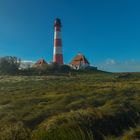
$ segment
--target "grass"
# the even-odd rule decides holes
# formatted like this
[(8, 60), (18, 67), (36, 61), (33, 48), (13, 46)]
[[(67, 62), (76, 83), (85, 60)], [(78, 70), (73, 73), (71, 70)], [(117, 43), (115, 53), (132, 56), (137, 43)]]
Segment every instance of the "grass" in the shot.
[[(69, 75), (51, 76), (0, 76), (0, 127), (1, 131), (0, 136), (0, 140), (8, 140), (8, 135), (10, 140), (10, 136), (11, 132), (18, 132), (19, 138), (24, 140), (28, 139), (41, 140), (72, 140), (70, 139), (77, 140), (107, 140), (105, 139), (112, 140), (130, 140), (128, 139), (135, 140), (134, 136), (138, 135), (140, 126), (139, 124), (140, 120), (139, 116), (140, 114), (140, 93), (140, 73), (130, 73), (128, 77), (127, 75), (120, 76), (120, 73), (110, 73), (100, 72), (96, 72), (78, 73)], [(4, 139), (3, 134), (6, 134)]]

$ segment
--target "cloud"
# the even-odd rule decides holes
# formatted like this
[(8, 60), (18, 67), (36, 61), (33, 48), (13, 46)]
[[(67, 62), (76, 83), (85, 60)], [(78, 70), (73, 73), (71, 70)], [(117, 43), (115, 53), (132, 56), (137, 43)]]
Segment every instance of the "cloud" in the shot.
[(140, 72), (140, 61), (133, 59), (125, 61), (118, 61), (114, 59), (108, 59), (103, 62), (97, 65), (99, 69), (107, 71), (116, 72)]
[(113, 65), (118, 64), (116, 63), (118, 62), (113, 59), (107, 59), (105, 62), (106, 65)]

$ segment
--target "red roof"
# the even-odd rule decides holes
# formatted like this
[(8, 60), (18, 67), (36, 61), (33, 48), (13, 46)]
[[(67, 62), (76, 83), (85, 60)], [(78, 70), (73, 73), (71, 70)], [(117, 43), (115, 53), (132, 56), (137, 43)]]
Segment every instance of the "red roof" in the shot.
[(43, 59), (40, 59), (32, 66), (35, 67), (46, 65), (49, 64)]
[(43, 59), (41, 59), (39, 60), (34, 64), (47, 64), (47, 62)]
[(80, 53), (69, 63), (72, 65), (80, 65), (81, 63), (84, 64), (90, 64), (86, 58), (85, 56)]

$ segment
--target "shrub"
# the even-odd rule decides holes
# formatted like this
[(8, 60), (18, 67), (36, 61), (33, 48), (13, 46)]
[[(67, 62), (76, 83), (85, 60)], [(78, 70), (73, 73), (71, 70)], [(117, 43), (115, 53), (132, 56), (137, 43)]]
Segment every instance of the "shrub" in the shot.
[(0, 73), (5, 74), (17, 74), (20, 64), (20, 59), (16, 58), (18, 57), (7, 56), (5, 57), (1, 57), (0, 60)]

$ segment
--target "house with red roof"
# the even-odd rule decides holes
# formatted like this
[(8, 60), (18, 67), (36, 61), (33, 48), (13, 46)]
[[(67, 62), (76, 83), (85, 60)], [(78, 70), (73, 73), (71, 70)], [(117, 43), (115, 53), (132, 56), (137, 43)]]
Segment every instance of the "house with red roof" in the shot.
[(78, 55), (74, 57), (74, 59), (68, 64), (74, 69), (78, 69), (76, 70), (80, 69), (84, 69), (90, 66), (90, 63), (89, 62), (83, 54), (79, 53), (78, 54)]
[(49, 64), (43, 59), (39, 59), (32, 67), (36, 68), (41, 67), (47, 66)]

